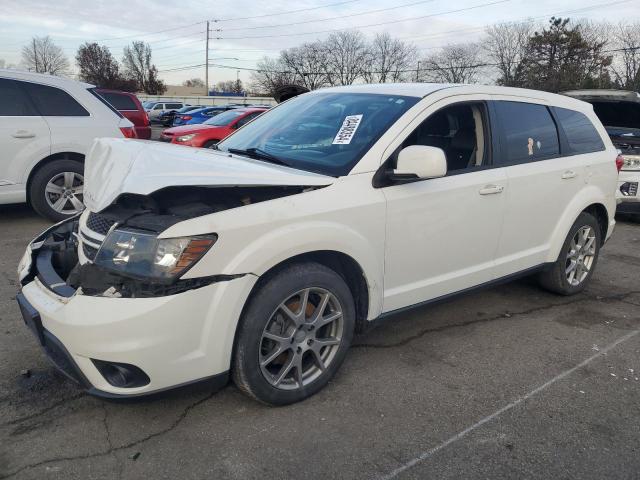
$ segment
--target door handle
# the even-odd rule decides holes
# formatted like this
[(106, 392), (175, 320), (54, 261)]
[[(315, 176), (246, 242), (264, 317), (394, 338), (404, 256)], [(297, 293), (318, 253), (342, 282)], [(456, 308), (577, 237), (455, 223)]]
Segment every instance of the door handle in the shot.
[(31, 138), (35, 137), (35, 133), (24, 130), (19, 130), (12, 134), (12, 137), (17, 138)]
[(563, 173), (561, 177), (563, 179), (570, 179), (576, 177), (576, 175), (577, 175), (575, 171), (568, 170)]
[(479, 192), (480, 195), (485, 195), (498, 194), (503, 192), (504, 188), (504, 186), (498, 185), (486, 185), (486, 186), (480, 189)]

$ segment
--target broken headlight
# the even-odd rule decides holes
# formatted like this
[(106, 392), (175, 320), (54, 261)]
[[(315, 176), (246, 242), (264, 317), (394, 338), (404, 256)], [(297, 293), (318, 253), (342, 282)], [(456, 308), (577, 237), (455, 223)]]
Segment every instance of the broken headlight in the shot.
[(162, 279), (172, 279), (183, 273), (197, 262), (218, 239), (215, 235), (159, 239), (156, 235), (132, 230), (120, 230), (116, 229), (109, 234), (104, 241), (95, 259), (95, 264), (109, 270), (129, 276)]

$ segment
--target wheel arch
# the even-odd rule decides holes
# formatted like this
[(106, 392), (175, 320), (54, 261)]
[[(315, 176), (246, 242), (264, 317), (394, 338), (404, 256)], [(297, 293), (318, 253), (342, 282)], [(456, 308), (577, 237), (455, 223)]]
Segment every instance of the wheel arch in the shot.
[(354, 258), (342, 252), (334, 250), (316, 250), (295, 255), (277, 263), (264, 272), (253, 286), (243, 309), (243, 314), (246, 307), (257, 290), (276, 274), (291, 265), (309, 262), (319, 263), (334, 271), (344, 279), (352, 294), (356, 310), (356, 331), (363, 331), (367, 323), (370, 304), (370, 287), (364, 270)]
[(30, 170), (26, 181), (27, 203), (30, 204), (30, 197), (29, 193), (34, 175), (44, 166), (54, 161), (66, 159), (76, 161), (84, 165), (85, 155), (77, 152), (70, 152), (59, 152), (51, 154), (37, 162)]

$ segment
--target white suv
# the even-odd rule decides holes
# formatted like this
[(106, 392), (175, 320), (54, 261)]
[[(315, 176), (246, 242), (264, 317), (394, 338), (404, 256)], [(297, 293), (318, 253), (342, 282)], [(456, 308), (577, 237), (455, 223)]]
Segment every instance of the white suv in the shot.
[(315, 91), (289, 100), (233, 133), (214, 150), (104, 139), (97, 141), (87, 159), (86, 212), (45, 231), (30, 244), (18, 268), (22, 290), (18, 298), (25, 320), (60, 367), (94, 394), (112, 396), (140, 395), (203, 379), (223, 385), (231, 375), (240, 389), (268, 404), (285, 404), (306, 398), (324, 387), (342, 363), (353, 336), (376, 318), (519, 275), (536, 273), (545, 288), (566, 296), (581, 291), (594, 273), (600, 249), (614, 228), (617, 153), (589, 104), (548, 93), (498, 87), (422, 84), (346, 86)]
[(0, 70), (0, 148), (2, 152), (0, 163), (0, 204), (29, 202), (38, 213), (56, 221), (76, 214), (83, 209), (83, 164), (85, 156), (95, 137), (135, 137), (133, 125), (95, 93), (90, 85), (58, 77), (14, 70)]

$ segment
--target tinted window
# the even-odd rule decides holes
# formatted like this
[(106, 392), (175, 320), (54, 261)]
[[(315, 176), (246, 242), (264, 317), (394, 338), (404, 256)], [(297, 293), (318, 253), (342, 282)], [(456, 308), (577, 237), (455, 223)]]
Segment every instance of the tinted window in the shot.
[(255, 112), (251, 114), (250, 114), (245, 117), (241, 119), (236, 123), (236, 127), (239, 128), (241, 127), (255, 118), (263, 112)]
[(559, 154), (559, 146), (557, 130), (551, 114), (545, 106), (541, 105), (516, 102), (499, 101), (494, 102), (497, 119), (502, 133), (501, 143), (502, 153), (496, 160), (496, 164), (516, 164), (551, 158)]
[(567, 109), (555, 107), (555, 112), (561, 126), (565, 133), (569, 145), (570, 153), (575, 154), (586, 153), (604, 150), (604, 145), (599, 134), (589, 119), (583, 114), (579, 112)]
[[(235, 110), (231, 110), (217, 114), (215, 117), (203, 122), (207, 125), (218, 126), (225, 126), (227, 125), (240, 116), (244, 115), (246, 113), (241, 111)], [(214, 115), (219, 112), (220, 111), (214, 111)]]
[(98, 92), (108, 103), (118, 110), (139, 110), (134, 100), (130, 96), (122, 94), (102, 92)]
[(617, 101), (592, 101), (596, 115), (605, 126), (611, 126), (627, 128), (640, 128), (640, 103), (635, 102)]
[(164, 108), (163, 104), (156, 104), (153, 108), (153, 110), (163, 110)]
[(0, 79), (0, 116), (33, 116), (38, 115), (33, 109), (27, 97), (17, 81), (4, 79)]
[(64, 91), (58, 88), (32, 83), (24, 82), (23, 84), (39, 112), (44, 116), (89, 116), (89, 114), (74, 98)]
[(482, 167), (485, 163), (485, 151), (489, 144), (485, 140), (485, 129), (483, 123), (485, 116), (484, 103), (465, 103), (446, 107), (432, 114), (413, 131), (402, 144), (401, 148), (416, 145), (432, 146), (443, 150), (447, 161), (447, 172), (463, 171)]
[(173, 103), (169, 104), (166, 104), (166, 108), (169, 109), (179, 109), (183, 107), (183, 104), (179, 103)]

